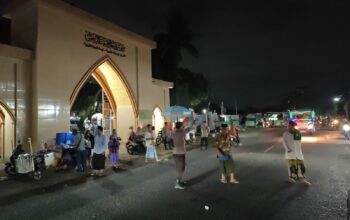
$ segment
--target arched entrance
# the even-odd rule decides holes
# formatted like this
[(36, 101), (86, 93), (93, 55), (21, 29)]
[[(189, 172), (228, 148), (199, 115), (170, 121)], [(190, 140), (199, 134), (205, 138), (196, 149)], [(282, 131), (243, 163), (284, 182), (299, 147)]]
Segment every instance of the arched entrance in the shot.
[(15, 118), (13, 114), (8, 106), (1, 102), (0, 103), (0, 156), (2, 160), (7, 159), (11, 156), (13, 149), (15, 145)]
[(162, 110), (161, 112), (160, 106), (159, 108), (158, 106), (154, 108), (152, 116), (152, 123), (155, 128), (156, 133), (157, 133), (163, 128), (164, 124), (164, 118), (162, 114)]
[(107, 129), (106, 132), (107, 135), (112, 128), (116, 128), (119, 135), (124, 139), (127, 137), (128, 131), (128, 127), (131, 125), (136, 126), (137, 112), (138, 112), (135, 98), (130, 86), (121, 70), (112, 61), (109, 56), (105, 56), (93, 65), (84, 75), (74, 90), (70, 98), (71, 108), (74, 103), (83, 85), (89, 77), (93, 77), (101, 87), (104, 95), (102, 113), (105, 117), (109, 114), (112, 118), (102, 124)]

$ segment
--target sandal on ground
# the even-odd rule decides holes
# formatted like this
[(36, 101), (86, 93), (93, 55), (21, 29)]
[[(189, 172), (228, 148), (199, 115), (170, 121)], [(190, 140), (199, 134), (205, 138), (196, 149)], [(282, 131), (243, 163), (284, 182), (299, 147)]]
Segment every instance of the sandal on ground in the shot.
[(296, 183), (296, 181), (292, 178), (288, 178), (288, 182), (292, 184)]
[(301, 181), (304, 185), (309, 186), (313, 185), (308, 181), (306, 179), (302, 179)]
[(225, 179), (220, 179), (220, 182), (225, 184), (226, 182), (227, 184), (227, 180)]
[(99, 173), (98, 175), (99, 177), (103, 177), (104, 175), (104, 173)]
[(233, 184), (239, 184), (239, 181), (235, 180), (230, 180), (230, 183)]

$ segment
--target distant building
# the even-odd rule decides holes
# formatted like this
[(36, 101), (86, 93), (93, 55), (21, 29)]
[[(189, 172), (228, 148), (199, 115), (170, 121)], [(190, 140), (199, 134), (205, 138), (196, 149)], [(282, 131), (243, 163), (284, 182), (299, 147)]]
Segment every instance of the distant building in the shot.
[(113, 126), (125, 141), (129, 126), (141, 124), (152, 123), (159, 128), (163, 121), (161, 113), (169, 104), (169, 88), (173, 87), (172, 83), (152, 78), (151, 65), (151, 50), (157, 46), (154, 42), (111, 23), (72, 6), (59, 0), (30, 0), (28, 1), (11, 1), (7, 7), (0, 6), (1, 17), (5, 17), (1, 23), (2, 30), (10, 31), (10, 39), (2, 37), (0, 45), (0, 158), (8, 158), (17, 140), (25, 142), (28, 137), (32, 137), (33, 147), (38, 148), (40, 141), (52, 143), (56, 133), (69, 130), (70, 123), (70, 109), (87, 78), (93, 76), (102, 88), (108, 100), (107, 110), (102, 114), (109, 114)]

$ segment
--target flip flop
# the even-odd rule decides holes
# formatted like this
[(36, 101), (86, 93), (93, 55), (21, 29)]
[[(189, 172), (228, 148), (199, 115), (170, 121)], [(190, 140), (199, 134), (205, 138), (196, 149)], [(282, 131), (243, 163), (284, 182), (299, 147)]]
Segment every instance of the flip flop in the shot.
[(236, 181), (230, 181), (231, 184), (239, 184), (239, 181), (235, 180)]
[(220, 179), (220, 182), (226, 184), (227, 182), (227, 180), (225, 179)]

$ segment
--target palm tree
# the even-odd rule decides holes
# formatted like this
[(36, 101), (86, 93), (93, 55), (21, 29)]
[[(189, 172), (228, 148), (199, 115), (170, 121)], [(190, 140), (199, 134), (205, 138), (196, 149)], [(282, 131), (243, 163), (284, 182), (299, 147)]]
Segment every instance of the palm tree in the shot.
[[(175, 12), (169, 18), (166, 32), (162, 32), (155, 35), (154, 39), (157, 43), (157, 49), (153, 51), (153, 55), (152, 59), (153, 63), (153, 72), (155, 77), (161, 79), (174, 82), (176, 90), (171, 92), (173, 104), (182, 104), (194, 106), (200, 103), (203, 99), (207, 98), (208, 90), (209, 87), (207, 79), (201, 74), (195, 73), (186, 68), (182, 68), (180, 64), (183, 58), (183, 52), (186, 52), (194, 57), (198, 57), (199, 53), (197, 49), (193, 44), (194, 41), (198, 35), (192, 32), (189, 27), (189, 22), (183, 14), (179, 12)], [(183, 101), (176, 99), (185, 96), (181, 94), (180, 90), (184, 91), (184, 87), (188, 94), (189, 100), (180, 99)]]
[(197, 48), (193, 44), (193, 40), (198, 36), (190, 30), (188, 21), (183, 14), (179, 12), (175, 12), (169, 18), (166, 32), (162, 32), (155, 35), (154, 39), (157, 43), (157, 49), (153, 51), (153, 63), (154, 73), (156, 77), (163, 79), (172, 81), (176, 82), (176, 76), (182, 59), (182, 55), (183, 51), (187, 52), (191, 55), (195, 57), (199, 55)]

